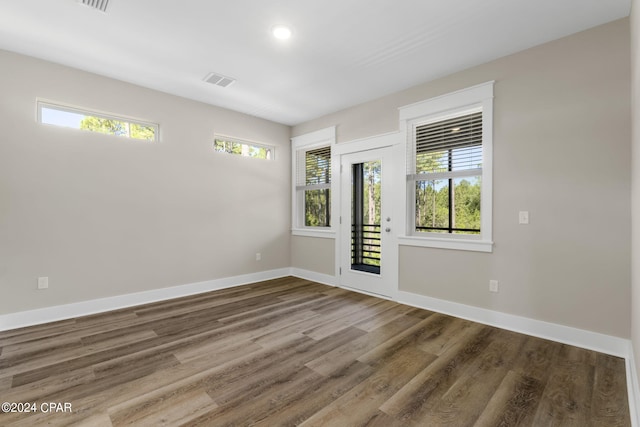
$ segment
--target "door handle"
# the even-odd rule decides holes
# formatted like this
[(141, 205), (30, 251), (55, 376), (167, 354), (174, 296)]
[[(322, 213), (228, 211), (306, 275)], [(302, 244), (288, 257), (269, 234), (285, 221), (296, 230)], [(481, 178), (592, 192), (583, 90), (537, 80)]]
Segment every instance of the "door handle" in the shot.
[(385, 230), (386, 232), (390, 232), (391, 230), (388, 226)]

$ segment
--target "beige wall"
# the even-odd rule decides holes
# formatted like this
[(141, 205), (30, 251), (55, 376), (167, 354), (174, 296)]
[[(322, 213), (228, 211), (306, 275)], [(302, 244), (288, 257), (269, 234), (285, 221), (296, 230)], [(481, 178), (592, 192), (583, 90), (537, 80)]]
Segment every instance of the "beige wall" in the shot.
[[(0, 314), (148, 290), (290, 266), (290, 168), (289, 127), (16, 54), (0, 51), (0, 272)], [(144, 119), (161, 124), (161, 141), (154, 144), (36, 124), (36, 97)], [(277, 145), (275, 162), (219, 154), (212, 151), (213, 132)], [(37, 276), (50, 277), (50, 290), (36, 291)], [(262, 252), (262, 261), (255, 261), (255, 252)]]
[[(493, 208), (494, 250), (492, 254), (400, 246), (399, 286), (401, 290), (626, 338), (630, 336), (630, 126), (629, 21), (624, 19), (528, 50), (294, 127), (294, 136), (337, 124), (338, 143), (398, 129), (398, 107), (491, 80), (496, 80), (494, 106), (494, 189)], [(518, 210), (530, 210), (531, 224), (526, 226), (517, 225)], [(488, 279), (500, 280), (500, 294), (488, 293)], [(333, 259), (333, 250), (330, 246), (321, 258)], [(299, 254), (294, 262), (303, 265), (308, 262)], [(308, 252), (306, 257), (318, 257), (317, 252)]]
[(640, 4), (637, 0), (633, 0), (631, 14), (631, 60), (632, 74), (631, 78), (632, 92), (632, 196), (632, 286), (631, 313), (631, 336), (636, 365), (636, 373), (640, 374), (640, 263), (637, 259), (640, 255)]
[(291, 256), (292, 260), (292, 266), (302, 269), (329, 275), (335, 276), (335, 262), (334, 253), (335, 239), (325, 238), (317, 238), (298, 236), (292, 236)]

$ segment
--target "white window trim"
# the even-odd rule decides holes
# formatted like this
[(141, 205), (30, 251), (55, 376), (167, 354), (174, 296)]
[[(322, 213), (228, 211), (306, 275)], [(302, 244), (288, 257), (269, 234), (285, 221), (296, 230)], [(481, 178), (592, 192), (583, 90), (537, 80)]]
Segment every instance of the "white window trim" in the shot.
[(481, 198), (481, 236), (455, 235), (447, 235), (440, 233), (414, 233), (415, 201), (409, 200), (409, 188), (404, 192), (406, 212), (403, 229), (406, 234), (398, 237), (399, 245), (485, 252), (492, 252), (493, 248), (492, 233), (492, 191), (493, 127), (493, 92), (494, 80), (403, 107), (399, 108), (400, 124), (400, 131), (407, 148), (407, 159), (411, 153), (410, 150), (413, 143), (413, 130), (417, 123), (422, 124), (431, 120), (438, 120), (474, 108), (481, 107), (483, 114), (483, 141), (482, 148), (483, 156)]
[[(159, 124), (124, 115), (118, 115), (98, 110), (93, 110), (85, 108), (61, 103), (44, 99), (36, 98), (36, 119), (38, 123), (48, 126), (59, 127), (93, 133), (110, 137), (114, 136), (134, 141), (155, 143), (160, 142), (160, 128)], [(42, 108), (47, 108), (60, 111), (96, 117), (104, 119), (125, 122), (132, 124), (141, 125), (154, 128), (154, 140), (145, 140), (131, 137), (119, 136), (97, 132), (93, 132), (55, 124), (43, 123), (42, 118)]]
[[(335, 238), (337, 229), (335, 221), (339, 214), (336, 196), (339, 191), (339, 167), (334, 150), (336, 143), (336, 128), (334, 126), (291, 138), (292, 145), (291, 166), (292, 179), (291, 183), (292, 199), (292, 227), (291, 229), (292, 235), (300, 236), (324, 238)], [(330, 227), (312, 227), (304, 226), (304, 222), (301, 217), (302, 209), (301, 202), (298, 198), (298, 193), (296, 189), (297, 174), (297, 151), (301, 149), (308, 149), (317, 148), (324, 146), (331, 146), (331, 185), (330, 190), (331, 196), (331, 222)]]

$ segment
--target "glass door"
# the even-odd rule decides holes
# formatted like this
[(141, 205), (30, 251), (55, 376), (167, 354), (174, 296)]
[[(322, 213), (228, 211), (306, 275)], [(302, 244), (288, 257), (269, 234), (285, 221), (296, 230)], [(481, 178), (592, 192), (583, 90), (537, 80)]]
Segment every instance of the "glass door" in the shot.
[(395, 276), (396, 271), (387, 271), (385, 260), (385, 251), (391, 237), (392, 227), (392, 208), (390, 203), (386, 202), (385, 196), (389, 193), (389, 184), (385, 178), (390, 175), (391, 159), (390, 147), (342, 155), (341, 160), (341, 254), (340, 277), (341, 285), (371, 293), (387, 296), (391, 296), (391, 286), (390, 279)]

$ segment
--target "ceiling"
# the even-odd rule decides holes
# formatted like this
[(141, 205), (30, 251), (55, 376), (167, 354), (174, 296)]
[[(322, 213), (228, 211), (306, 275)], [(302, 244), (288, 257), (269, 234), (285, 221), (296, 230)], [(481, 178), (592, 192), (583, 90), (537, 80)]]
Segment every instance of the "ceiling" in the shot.
[[(165, 92), (238, 111), (288, 125), (296, 124), (552, 40), (630, 15), (631, 0), (193, 0), (110, 0), (106, 14), (72, 0), (0, 0), (0, 48), (44, 59)], [(202, 80), (210, 71), (238, 79), (225, 89)], [(291, 39), (283, 41), (271, 37), (270, 30), (276, 24), (287, 24), (294, 30)]]

